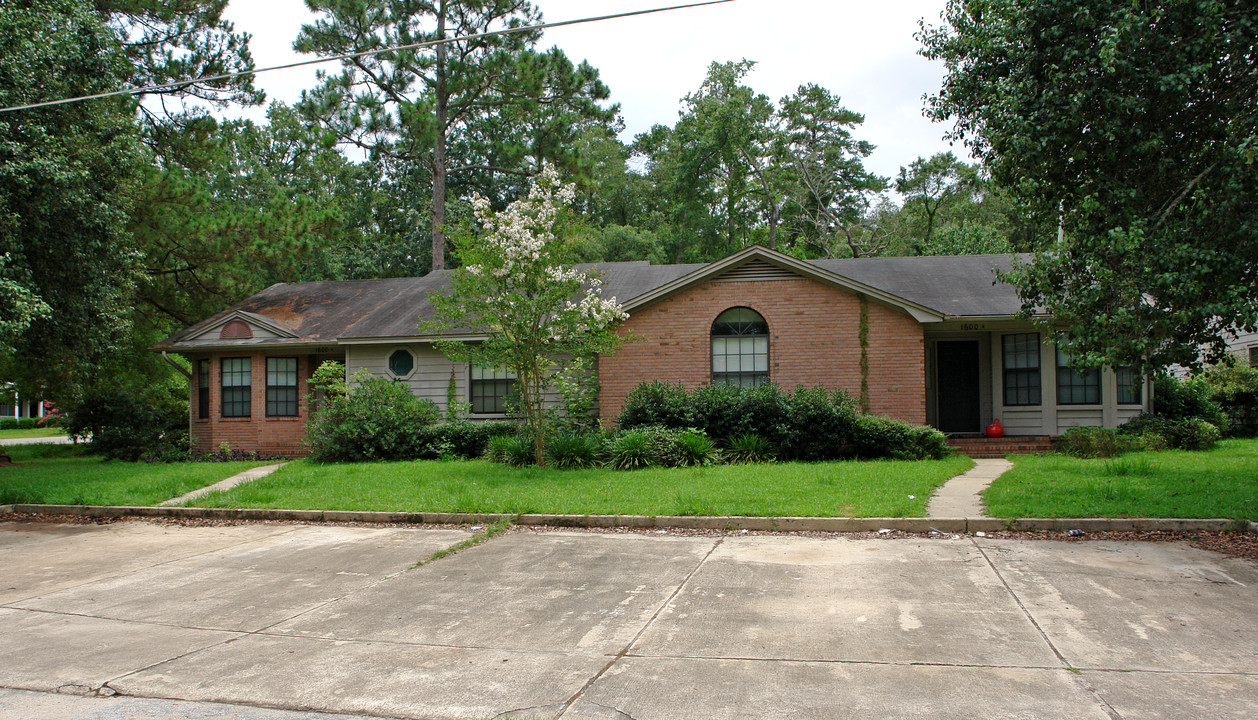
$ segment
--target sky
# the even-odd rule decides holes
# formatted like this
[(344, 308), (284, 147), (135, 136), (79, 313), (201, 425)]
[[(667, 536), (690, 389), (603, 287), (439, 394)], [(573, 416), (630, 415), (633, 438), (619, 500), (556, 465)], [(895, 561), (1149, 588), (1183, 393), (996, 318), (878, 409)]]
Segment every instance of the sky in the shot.
[[(872, 172), (892, 178), (915, 158), (949, 150), (965, 157), (964, 149), (942, 140), (948, 127), (923, 118), (924, 96), (939, 90), (943, 67), (916, 54), (920, 44), (913, 38), (921, 19), (937, 25), (947, 0), (892, 0), (872, 3), (849, 0), (735, 0), (729, 3), (547, 30), (539, 47), (559, 46), (575, 62), (588, 59), (611, 90), (612, 101), (621, 103), (625, 142), (656, 124), (674, 125), (683, 97), (699, 88), (711, 63), (747, 59), (758, 62), (745, 84), (776, 101), (806, 83), (816, 83), (839, 95), (844, 106), (867, 118), (854, 135), (877, 146), (865, 164)], [(231, 0), (225, 14), (239, 30), (252, 34), (250, 46), (258, 68), (313, 58), (292, 52), (291, 45), (302, 25), (313, 17), (301, 0)], [(533, 0), (549, 23), (682, 4), (683, 0)], [(271, 99), (294, 103), (304, 89), (316, 85), (314, 67), (262, 73), (255, 80)], [(264, 121), (264, 108), (229, 113)], [(339, 62), (322, 66), (335, 72)]]

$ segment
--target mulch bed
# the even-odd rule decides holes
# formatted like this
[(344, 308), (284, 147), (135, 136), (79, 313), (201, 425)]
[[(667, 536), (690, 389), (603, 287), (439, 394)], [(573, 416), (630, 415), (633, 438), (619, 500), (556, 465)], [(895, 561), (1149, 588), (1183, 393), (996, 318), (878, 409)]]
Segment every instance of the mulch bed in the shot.
[[(1073, 542), (1108, 541), (1127, 542), (1187, 542), (1195, 547), (1246, 560), (1258, 564), (1258, 534), (1243, 532), (1090, 532), (1073, 537), (1062, 531), (1042, 531), (1022, 532), (1000, 531), (984, 533), (982, 537), (1002, 539)], [(875, 532), (846, 533), (676, 529), (624, 528), (562, 528), (542, 526), (514, 526), (512, 532), (546, 533), (551, 532), (582, 532), (596, 534), (632, 533), (641, 535), (709, 537), (765, 535), (790, 535), (804, 537), (840, 537), (852, 539), (954, 539), (962, 536), (949, 533), (917, 534), (891, 530)], [(405, 523), (341, 523), (280, 520), (252, 520), (180, 518), (95, 517), (79, 515), (57, 515), (34, 513), (0, 513), (0, 522), (53, 523), (80, 525), (99, 525), (136, 521), (183, 527), (216, 527), (254, 524), (271, 525), (314, 525), (325, 524), (356, 527), (386, 527), (413, 528), (421, 526)], [(425, 524), (424, 528), (467, 529), (466, 525), (442, 524)]]

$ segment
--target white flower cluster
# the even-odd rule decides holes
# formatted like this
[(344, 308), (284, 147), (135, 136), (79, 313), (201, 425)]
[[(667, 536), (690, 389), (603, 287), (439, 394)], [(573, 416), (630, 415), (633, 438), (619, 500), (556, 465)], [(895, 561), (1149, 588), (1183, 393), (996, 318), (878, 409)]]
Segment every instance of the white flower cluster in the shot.
[(477, 195), (471, 198), (474, 214), (486, 232), (484, 240), (488, 247), (501, 258), (502, 265), (489, 271), (494, 277), (506, 277), (516, 272), (519, 266), (543, 261), (547, 244), (556, 240), (553, 228), (560, 209), (575, 198), (574, 185), (560, 183), (557, 172), (549, 165), (536, 178), (528, 195), (512, 204), (502, 213), (494, 213), (487, 198)]
[(581, 333), (602, 329), (614, 322), (626, 320), (628, 315), (614, 296), (609, 299), (603, 298), (595, 291), (589, 290), (579, 302), (568, 301), (566, 309), (570, 314), (575, 315), (574, 330)]

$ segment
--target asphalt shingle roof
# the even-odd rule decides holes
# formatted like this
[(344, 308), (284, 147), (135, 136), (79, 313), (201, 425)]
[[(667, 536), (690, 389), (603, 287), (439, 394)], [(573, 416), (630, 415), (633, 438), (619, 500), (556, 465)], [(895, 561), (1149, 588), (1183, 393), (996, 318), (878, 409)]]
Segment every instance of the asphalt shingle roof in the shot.
[[(237, 311), (260, 315), (297, 335), (294, 339), (267, 339), (267, 344), (312, 343), (409, 337), (420, 335), (419, 322), (435, 318), (429, 296), (448, 287), (448, 272), (435, 272), (424, 277), (276, 284), (218, 314), (179, 332), (157, 345), (156, 349), (193, 348), (202, 342), (190, 340), (222, 318)], [(1012, 257), (1005, 255), (981, 255), (975, 256), (909, 257), (812, 260), (813, 265), (934, 310), (945, 315), (958, 317), (1011, 315), (1020, 309), (1020, 301), (1012, 286), (996, 281), (995, 270), (1010, 268)], [(644, 261), (584, 265), (600, 272), (604, 277), (603, 294), (625, 302), (703, 268), (704, 264), (652, 265)]]

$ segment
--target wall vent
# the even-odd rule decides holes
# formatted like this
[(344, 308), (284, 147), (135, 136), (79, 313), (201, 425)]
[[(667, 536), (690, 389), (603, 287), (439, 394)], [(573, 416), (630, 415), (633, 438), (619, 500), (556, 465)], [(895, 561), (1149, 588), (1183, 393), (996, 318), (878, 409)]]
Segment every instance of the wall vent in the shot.
[(253, 335), (252, 328), (247, 324), (239, 320), (232, 320), (225, 324), (220, 332), (220, 339), (252, 339)]
[(738, 282), (761, 281), (792, 280), (800, 278), (795, 272), (782, 268), (760, 259), (754, 259), (727, 271), (712, 279), (712, 282)]

